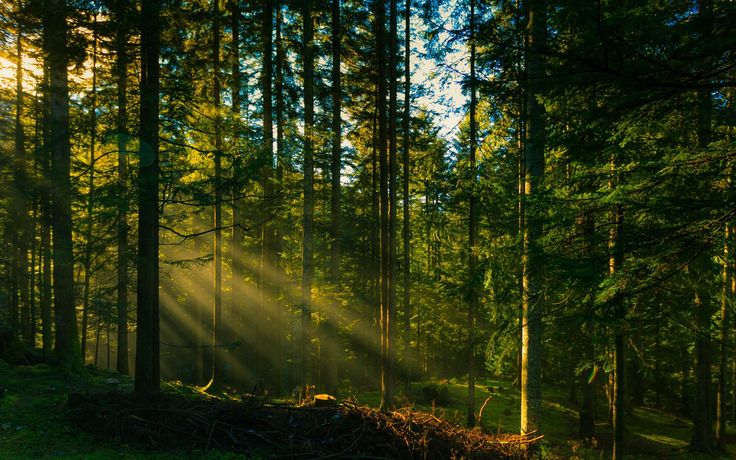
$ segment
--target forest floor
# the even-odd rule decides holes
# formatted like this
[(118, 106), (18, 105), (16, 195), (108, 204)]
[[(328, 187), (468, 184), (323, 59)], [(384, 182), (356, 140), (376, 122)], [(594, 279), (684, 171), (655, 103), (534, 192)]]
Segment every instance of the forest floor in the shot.
[[(72, 420), (72, 413), (67, 402), (69, 394), (109, 390), (112, 384), (124, 391), (132, 387), (129, 380), (116, 374), (92, 369), (83, 377), (71, 377), (61, 369), (47, 365), (25, 366), (12, 366), (0, 360), (0, 459), (24, 459), (47, 458), (70, 459), (196, 459), (221, 460), (247, 457), (243, 455), (203, 449), (175, 450), (156, 450), (114, 437), (104, 437), (83, 431)], [(716, 456), (696, 456), (686, 450), (691, 430), (690, 420), (649, 408), (637, 408), (628, 419), (626, 457), (646, 459), (672, 458), (691, 459), (736, 458), (736, 444), (731, 444), (726, 452)], [(545, 438), (541, 444), (540, 452), (544, 458), (606, 459), (611, 455), (605, 450), (610, 441), (610, 429), (606, 423), (597, 424), (598, 446), (586, 448), (575, 436), (577, 429), (577, 414), (572, 403), (568, 403), (563, 390), (545, 389), (543, 420)], [(508, 381), (482, 380), (478, 383), (477, 408), (490, 396), (483, 413), (482, 427), (489, 433), (514, 432), (519, 424), (519, 393)], [(451, 422), (460, 423), (465, 420), (464, 405), (467, 388), (464, 382), (452, 380), (413, 384), (409, 392), (415, 410), (427, 411)], [(377, 392), (354, 394), (357, 403), (376, 407), (378, 400)], [(432, 405), (428, 398), (446, 399), (442, 405)], [(180, 386), (166, 384), (168, 391), (182, 391)], [(733, 431), (729, 431), (731, 439), (736, 442)], [(606, 413), (603, 405), (598, 413)], [(249, 458), (264, 458), (256, 454)], [(110, 383), (111, 378), (119, 383)]]

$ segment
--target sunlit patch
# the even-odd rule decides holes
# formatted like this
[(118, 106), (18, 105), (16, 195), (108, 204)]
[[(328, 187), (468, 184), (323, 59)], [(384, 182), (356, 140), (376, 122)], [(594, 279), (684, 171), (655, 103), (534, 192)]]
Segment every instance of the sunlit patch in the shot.
[(589, 385), (593, 383), (595, 381), (598, 371), (598, 366), (593, 366), (591, 370), (588, 375), (587, 379), (586, 380)]

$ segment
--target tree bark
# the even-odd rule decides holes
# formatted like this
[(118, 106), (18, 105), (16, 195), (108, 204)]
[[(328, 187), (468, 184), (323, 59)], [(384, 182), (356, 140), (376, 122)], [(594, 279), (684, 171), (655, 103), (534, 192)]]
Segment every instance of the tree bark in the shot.
[[(615, 315), (614, 334), (614, 357), (611, 413), (613, 432), (612, 459), (619, 460), (623, 458), (623, 441), (625, 406), (624, 394), (625, 382), (625, 343), (623, 331), (623, 323), (625, 319), (625, 310), (623, 298), (617, 293), (612, 301), (612, 307)], [(622, 205), (615, 205), (612, 214), (612, 225), (609, 235), (609, 276), (615, 276), (621, 269), (623, 262), (624, 252), (622, 236), (624, 215)], [(613, 154), (610, 161), (611, 169), (609, 188), (613, 190), (618, 184), (617, 159)]]
[(223, 353), (218, 346), (218, 342), (222, 342), (222, 229), (223, 222), (222, 217), (222, 202), (223, 198), (222, 181), (222, 141), (221, 126), (220, 63), (220, 13), (219, 0), (214, 0), (213, 9), (213, 46), (212, 50), (213, 68), (213, 102), (215, 113), (214, 142), (214, 194), (215, 198), (213, 219), (214, 231), (213, 251), (214, 255), (213, 266), (213, 281), (214, 293), (213, 314), (211, 327), (212, 333), (212, 347), (211, 358), (212, 362), (211, 377), (211, 382), (220, 384), (219, 380), (222, 375), (222, 369), (224, 358)]
[(309, 384), (314, 377), (310, 375), (310, 367), (311, 316), (312, 302), (311, 293), (314, 273), (313, 250), (314, 189), (314, 170), (313, 147), (314, 134), (313, 130), (314, 122), (314, 65), (312, 4), (311, 0), (303, 0), (302, 8), (303, 32), (303, 48), (302, 52), (304, 67), (303, 71), (304, 91), (304, 152), (303, 211), (303, 242), (301, 296), (301, 326), (300, 330), (301, 364), (300, 376), (302, 384)]
[[(596, 416), (595, 395), (597, 376), (597, 368), (594, 362), (595, 358), (594, 347), (590, 335), (591, 328), (586, 328), (582, 334), (585, 349), (583, 353), (585, 359), (589, 364), (581, 375), (580, 379), (580, 383), (582, 390), (582, 402), (579, 414), (579, 434), (581, 439), (586, 440), (592, 440), (596, 434), (595, 427)], [(584, 260), (590, 257), (595, 243), (595, 224), (594, 217), (590, 214), (584, 213), (580, 216), (581, 226), (581, 232), (583, 236), (583, 249), (582, 254)], [(592, 309), (593, 303), (592, 297), (589, 305)], [(591, 298), (593, 294), (591, 291)]]
[(142, 0), (141, 17), (141, 61), (140, 140), (139, 198), (138, 265), (137, 318), (138, 324), (137, 338), (135, 393), (139, 395), (158, 394), (160, 386), (159, 337), (159, 263), (158, 252), (159, 242), (158, 211), (159, 195), (158, 191), (159, 181), (158, 125), (159, 111), (159, 78), (160, 28), (159, 23), (160, 3), (156, 0)]
[[(273, 288), (272, 284), (274, 262), (273, 233), (273, 225), (268, 221), (274, 208), (273, 167), (273, 139), (272, 80), (273, 52), (272, 27), (273, 21), (273, 0), (263, 0), (261, 30), (263, 46), (261, 85), (263, 94), (263, 156), (262, 179), (264, 222), (261, 228), (261, 262), (260, 285), (261, 302), (260, 329), (263, 343), (273, 343), (273, 323), (268, 321), (274, 317), (273, 304)], [(270, 353), (261, 345), (258, 359), (261, 375), (273, 375), (267, 355)]]
[(51, 191), (48, 185), (50, 183), (51, 165), (50, 134), (49, 130), (50, 124), (50, 110), (49, 77), (48, 59), (45, 57), (43, 69), (42, 126), (43, 147), (41, 151), (41, 168), (43, 180), (40, 186), (41, 208), (41, 228), (42, 264), (41, 303), (42, 325), (42, 347), (46, 356), (51, 354), (53, 347), (52, 288), (52, 276), (51, 263), (52, 259), (51, 236)]
[(341, 103), (342, 97), (340, 64), (341, 66), (341, 39), (340, 8), (341, 0), (332, 0), (332, 29), (331, 33), (332, 49), (332, 100), (333, 104), (332, 121), (332, 146), (331, 169), (331, 217), (330, 238), (331, 242), (330, 265), (330, 272), (333, 284), (338, 285), (340, 276), (340, 238), (341, 216), (340, 210), (341, 204), (341, 156), (342, 150), (341, 143), (342, 139), (341, 132)]
[(525, 215), (522, 262), (523, 280), (522, 353), (521, 374), (521, 434), (540, 433), (541, 397), (542, 334), (543, 288), (543, 262), (538, 244), (543, 232), (540, 205), (529, 201), (537, 198), (544, 175), (544, 164), (545, 130), (543, 116), (543, 108), (537, 99), (539, 82), (544, 74), (541, 51), (544, 46), (546, 31), (546, 15), (543, 2), (535, 0), (529, 0), (527, 8), (528, 22), (528, 35), (526, 55), (526, 65), (528, 77), (527, 90), (527, 136), (525, 146)]
[(478, 224), (476, 187), (477, 179), (476, 151), (477, 143), (476, 102), (476, 87), (475, 60), (476, 56), (475, 39), (475, 0), (470, 0), (470, 73), (469, 142), (470, 191), (469, 196), (468, 257), (468, 315), (467, 319), (468, 335), (468, 394), (466, 411), (467, 419), (467, 425), (470, 429), (476, 425), (475, 404), (475, 318), (478, 299), (477, 278), (477, 228)]
[(397, 0), (390, 0), (390, 17), (388, 70), (389, 80), (389, 112), (388, 116), (389, 168), (389, 252), (388, 283), (389, 293), (387, 322), (387, 384), (389, 385), (391, 398), (388, 400), (389, 406), (393, 406), (393, 398), (396, 376), (396, 325), (397, 303), (397, 181), (398, 169), (397, 146), (397, 59), (398, 55), (397, 44), (398, 40), (397, 27)]
[(378, 89), (377, 94), (379, 184), (380, 206), (380, 297), (381, 387), (381, 397), (380, 408), (385, 411), (393, 402), (391, 379), (389, 339), (390, 321), (390, 285), (389, 216), (389, 170), (387, 146), (387, 129), (386, 86), (385, 73), (386, 69), (385, 6), (382, 0), (374, 0), (375, 15), (377, 66)]
[(729, 313), (730, 301), (731, 275), (730, 266), (731, 262), (730, 249), (730, 225), (726, 224), (724, 231), (724, 242), (722, 276), (721, 319), (720, 342), (720, 356), (718, 386), (716, 410), (716, 437), (717, 447), (721, 449), (725, 448), (726, 442), (726, 429), (728, 417), (727, 412), (728, 384), (729, 369), (728, 368), (730, 349), (729, 345), (730, 341), (730, 317)]
[[(81, 353), (82, 365), (86, 359), (88, 323), (90, 304), (90, 298), (92, 254), (94, 223), (95, 187), (96, 140), (97, 118), (97, 93), (97, 17), (95, 12), (93, 27), (92, 77), (90, 120), (90, 139), (87, 209), (87, 223), (85, 234), (83, 301), (81, 343)], [(97, 358), (95, 350), (95, 366)]]
[[(242, 226), (242, 212), (241, 197), (243, 185), (241, 174), (243, 167), (242, 157), (240, 152), (236, 150), (233, 154), (231, 202), (232, 210), (232, 239), (230, 247), (231, 265), (231, 297), (227, 321), (240, 331), (244, 330), (241, 300), (244, 294), (243, 231)], [(234, 140), (236, 148), (240, 147), (239, 141), (242, 135), (241, 120), (241, 80), (240, 57), (240, 30), (241, 12), (238, 0), (230, 0), (230, 8), (231, 30), (232, 35), (231, 48), (231, 107), (233, 122), (235, 129)], [(236, 376), (231, 374), (227, 377), (232, 378)], [(239, 383), (245, 383), (243, 378)]]
[(21, 19), (22, 4), (18, 1), (17, 8), (18, 20), (16, 42), (16, 80), (15, 135), (15, 160), (13, 177), (14, 207), (12, 232), (14, 237), (14, 276), (19, 294), (14, 294), (14, 299), (18, 304), (12, 318), (17, 322), (16, 315), (20, 315), (20, 330), (15, 329), (14, 333), (19, 331), (25, 345), (33, 346), (34, 339), (32, 333), (29, 290), (28, 259), (29, 222), (28, 215), (28, 162), (26, 156), (24, 127), (22, 121), (24, 100), (23, 79), (23, 37)]
[(128, 133), (127, 128), (128, 119), (127, 108), (127, 81), (128, 61), (127, 50), (128, 30), (127, 23), (128, 19), (127, 0), (117, 0), (115, 4), (116, 9), (115, 15), (118, 26), (116, 32), (116, 68), (117, 94), (117, 147), (118, 151), (117, 160), (118, 212), (117, 237), (117, 371), (122, 374), (129, 374), (128, 339), (128, 239), (129, 228), (127, 220), (128, 214), (128, 199), (126, 191), (128, 187), (127, 140)]
[(418, 362), (413, 362), (410, 351), (411, 345), (411, 282), (410, 278), (411, 272), (411, 239), (409, 178), (410, 174), (411, 104), (411, 69), (410, 65), (411, 47), (411, 0), (405, 0), (404, 21), (405, 32), (404, 41), (404, 107), (403, 130), (403, 153), (402, 157), (403, 169), (403, 226), (402, 230), (403, 250), (403, 294), (404, 328), (403, 332), (404, 340), (404, 355), (405, 393), (408, 394), (409, 386)]
[(68, 35), (66, 22), (68, 6), (65, 0), (45, 0), (43, 23), (43, 40), (49, 68), (49, 95), (50, 103), (49, 126), (49, 140), (51, 156), (51, 167), (50, 171), (52, 204), (51, 220), (53, 231), (53, 258), (54, 264), (53, 279), (56, 331), (55, 353), (60, 361), (74, 368), (81, 366), (74, 292), (74, 270), (72, 232), (70, 160), (69, 90), (67, 68), (68, 53), (67, 44)]
[[(690, 447), (695, 451), (702, 452), (710, 452), (712, 448), (711, 401), (710, 388), (711, 384), (710, 343), (710, 327), (711, 313), (707, 300), (703, 298), (697, 278), (693, 280), (695, 294), (694, 297), (696, 326), (695, 347), (695, 398), (693, 424), (693, 434)], [(713, 111), (710, 90), (699, 90), (697, 94), (697, 140), (699, 148), (704, 149), (709, 146), (711, 139), (711, 127)], [(712, 22), (712, 4), (710, 0), (698, 0), (699, 13), (710, 30)]]

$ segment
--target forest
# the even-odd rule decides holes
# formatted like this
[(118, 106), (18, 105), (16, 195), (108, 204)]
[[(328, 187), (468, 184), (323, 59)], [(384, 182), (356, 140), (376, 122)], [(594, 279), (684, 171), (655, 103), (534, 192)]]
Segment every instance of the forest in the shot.
[(736, 2), (725, 0), (0, 0), (0, 458), (177, 458), (183, 447), (192, 458), (587, 458), (736, 458), (736, 133)]

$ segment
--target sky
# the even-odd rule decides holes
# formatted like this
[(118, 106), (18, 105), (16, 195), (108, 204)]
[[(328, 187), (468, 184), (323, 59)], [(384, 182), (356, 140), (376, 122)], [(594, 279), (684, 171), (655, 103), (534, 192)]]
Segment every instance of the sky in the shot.
[[(426, 57), (427, 51), (424, 39), (416, 35), (425, 32), (427, 27), (415, 13), (412, 22), (413, 33), (412, 43), (413, 53), (411, 57), (412, 61), (412, 84), (419, 84), (430, 90), (415, 100), (413, 110), (422, 106), (429, 108), (436, 116), (435, 121), (441, 126), (440, 135), (449, 140), (453, 138), (465, 113), (465, 107), (468, 97), (462, 93), (461, 81), (464, 75), (469, 75), (469, 64), (468, 53), (462, 43), (447, 44), (450, 37), (449, 32), (445, 31), (440, 32), (438, 39), (445, 51), (444, 62), (439, 64), (433, 59)], [(438, 23), (450, 27), (452, 16), (462, 12), (457, 11), (456, 2), (444, 2), (439, 11), (439, 18)]]

